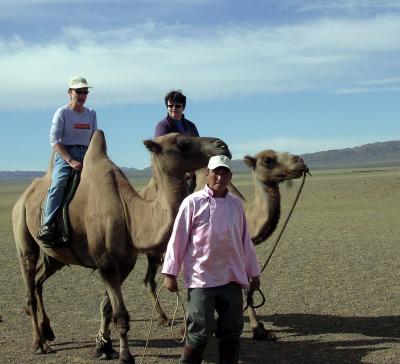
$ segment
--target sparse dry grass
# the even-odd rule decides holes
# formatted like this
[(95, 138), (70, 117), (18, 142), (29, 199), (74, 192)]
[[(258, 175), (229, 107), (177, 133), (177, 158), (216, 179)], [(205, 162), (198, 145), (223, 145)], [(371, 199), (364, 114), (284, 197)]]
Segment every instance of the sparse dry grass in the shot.
[[(399, 265), (400, 249), (400, 169), (362, 170), (322, 171), (307, 179), (300, 201), (276, 251), (262, 278), (263, 290), (267, 296), (267, 304), (257, 311), (268, 328), (275, 329), (280, 339), (275, 343), (251, 341), (248, 322), (242, 338), (241, 363), (256, 364), (311, 364), (400, 363), (400, 269)], [(79, 267), (64, 268), (45, 284), (45, 298), (50, 318), (57, 337), (52, 346), (56, 352), (45, 356), (30, 355), (31, 326), (29, 317), (22, 313), (24, 290), (12, 234), (11, 208), (27, 183), (10, 183), (0, 182), (0, 314), (4, 320), (0, 324), (0, 363), (95, 363), (90, 358), (99, 321), (98, 308), (103, 290), (97, 274)], [(124, 286), (125, 299), (131, 315), (130, 345), (133, 353), (138, 356), (142, 353), (148, 330), (151, 308), (145, 287), (141, 283), (145, 270), (145, 259), (141, 258)], [(169, 330), (155, 325), (145, 363), (176, 363), (181, 347), (171, 339)], [(285, 218), (299, 182), (290, 189), (281, 187), (283, 211), (281, 221)], [(245, 195), (251, 196), (251, 180), (248, 175), (237, 175), (234, 180)], [(211, 341), (206, 353), (205, 363), (215, 363), (215, 342)], [(175, 302), (174, 296), (165, 292), (162, 299), (168, 311), (172, 313)], [(257, 247), (261, 262), (276, 236), (272, 236), (269, 241)]]

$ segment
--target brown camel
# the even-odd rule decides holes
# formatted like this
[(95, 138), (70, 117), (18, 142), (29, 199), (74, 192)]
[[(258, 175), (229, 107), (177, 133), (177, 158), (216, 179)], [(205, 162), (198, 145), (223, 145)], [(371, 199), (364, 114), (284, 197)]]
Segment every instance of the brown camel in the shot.
[[(159, 254), (164, 251), (172, 228), (177, 209), (187, 193), (184, 177), (185, 172), (194, 170), (204, 165), (212, 155), (223, 154), (230, 156), (230, 152), (225, 143), (216, 138), (190, 137), (179, 134), (170, 134), (143, 142), (152, 155), (153, 178), (156, 184), (157, 198), (150, 202), (142, 198), (134, 189), (119, 168), (107, 157), (104, 133), (98, 130), (94, 135), (84, 160), (84, 167), (81, 174), (81, 182), (69, 207), (70, 223), (70, 239), (69, 246), (55, 249), (45, 249), (35, 237), (40, 225), (40, 207), (50, 183), (50, 168), (43, 178), (34, 180), (16, 203), (13, 210), (13, 230), (19, 259), (26, 288), (26, 306), (31, 318), (33, 329), (32, 349), (37, 353), (46, 353), (51, 350), (46, 341), (54, 339), (54, 335), (44, 308), (42, 297), (42, 283), (65, 264), (79, 265), (98, 270), (106, 288), (106, 293), (101, 304), (102, 321), (95, 352), (106, 358), (112, 353), (109, 325), (112, 319), (119, 333), (120, 352), (119, 363), (135, 363), (128, 346), (129, 316), (124, 303), (121, 288), (122, 283), (134, 267), (138, 252)], [(38, 266), (41, 247), (49, 257)]]
[[(280, 196), (279, 183), (284, 181), (298, 178), (302, 176), (308, 169), (304, 162), (300, 157), (285, 153), (281, 153), (270, 150), (265, 150), (260, 152), (253, 157), (249, 156), (245, 156), (243, 160), (252, 170), (254, 189), (254, 197), (251, 202), (246, 201), (238, 189), (232, 183), (228, 186), (230, 191), (242, 199), (251, 236), (253, 243), (257, 245), (265, 241), (275, 230), (279, 221), (280, 215)], [(259, 340), (274, 339), (274, 334), (265, 329), (262, 323), (258, 321), (255, 310), (249, 306), (249, 316), (254, 339)], [(148, 268), (145, 280), (154, 301), (155, 299), (155, 278), (158, 266), (160, 263), (160, 258), (148, 256)], [(204, 187), (205, 181), (205, 171), (197, 171), (197, 184), (198, 188)], [(161, 323), (167, 321), (167, 317), (159, 305), (157, 308), (159, 315), (159, 319)]]
[[(300, 157), (292, 155), (288, 153), (279, 153), (272, 150), (266, 150), (257, 154), (253, 157), (245, 156), (244, 161), (252, 170), (254, 190), (254, 196), (252, 202), (243, 201), (246, 217), (248, 221), (251, 237), (254, 244), (257, 245), (267, 240), (270, 235), (275, 231), (280, 217), (280, 197), (279, 183), (288, 180), (297, 179), (309, 170), (304, 162)], [(248, 312), (253, 333), (253, 338), (257, 340), (274, 339), (274, 334), (265, 329), (263, 323), (258, 320), (255, 310), (250, 306)]]

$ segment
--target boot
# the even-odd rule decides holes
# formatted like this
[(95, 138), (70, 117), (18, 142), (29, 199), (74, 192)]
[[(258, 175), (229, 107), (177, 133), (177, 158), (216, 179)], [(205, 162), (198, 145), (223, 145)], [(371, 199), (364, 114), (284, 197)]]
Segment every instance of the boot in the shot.
[(220, 340), (219, 343), (219, 364), (236, 364), (238, 363), (239, 355), (239, 340), (237, 339), (226, 339), (224, 340)]
[(47, 243), (51, 243), (54, 239), (55, 232), (54, 225), (50, 224), (45, 224), (41, 226), (38, 232), (37, 237), (40, 240)]
[(185, 343), (185, 344), (182, 351), (181, 357), (179, 363), (182, 364), (201, 364), (202, 360), (203, 348), (201, 349), (197, 349), (193, 348), (187, 343)]

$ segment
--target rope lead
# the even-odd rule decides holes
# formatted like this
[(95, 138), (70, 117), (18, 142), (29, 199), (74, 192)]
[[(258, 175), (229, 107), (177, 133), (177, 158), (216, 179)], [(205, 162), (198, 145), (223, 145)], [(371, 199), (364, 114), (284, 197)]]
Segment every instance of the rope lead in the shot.
[(304, 172), (302, 182), (297, 193), (296, 197), (294, 201), (291, 209), (281, 230), (281, 231), (278, 236), (268, 257), (261, 270), (261, 274), (262, 274), (269, 262), (271, 258), (274, 253), (279, 241), (293, 212), (296, 205), (305, 182), (306, 174), (308, 173), (310, 174), (308, 170)]
[[(174, 292), (176, 293), (176, 303), (170, 327), (171, 329), (171, 334), (174, 341), (178, 343), (183, 343), (186, 338), (186, 316), (187, 318), (185, 307), (181, 298), (178, 292)], [(183, 309), (184, 317), (184, 323), (185, 321), (184, 330), (184, 334), (181, 339), (177, 339), (177, 336), (175, 336), (174, 327), (175, 320), (178, 308), (180, 303)], [(146, 341), (146, 344), (139, 364), (143, 363), (145, 358), (149, 342), (153, 324), (154, 316), (155, 309), (158, 302), (159, 302), (159, 297), (161, 292), (165, 287), (163, 283), (159, 289), (157, 293), (155, 302), (154, 302), (151, 316), (150, 325)]]

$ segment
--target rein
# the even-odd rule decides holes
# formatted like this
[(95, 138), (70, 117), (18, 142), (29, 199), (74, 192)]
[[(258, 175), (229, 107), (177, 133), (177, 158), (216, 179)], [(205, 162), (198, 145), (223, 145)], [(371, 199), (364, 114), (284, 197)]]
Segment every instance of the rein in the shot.
[[(174, 313), (172, 317), (172, 321), (170, 327), (171, 331), (171, 335), (173, 339), (176, 343), (183, 343), (186, 338), (186, 316), (187, 318), (185, 307), (181, 298), (178, 292), (174, 292), (176, 293), (176, 303)], [(180, 303), (183, 309), (184, 317), (184, 321), (185, 323), (184, 328), (184, 334), (181, 339), (177, 339), (174, 330), (174, 325), (177, 312)], [(154, 302), (151, 316), (150, 325), (147, 338), (146, 343), (142, 357), (140, 363), (141, 364), (143, 363), (145, 358), (147, 349), (151, 334), (154, 319), (154, 315), (156, 306), (159, 301), (160, 292), (165, 288), (164, 283), (159, 289), (157, 293), (155, 302)]]
[[(261, 275), (269, 263), (271, 258), (274, 253), (279, 242), (292, 214), (297, 203), (303, 188), (305, 181), (307, 173), (311, 175), (308, 170), (303, 173), (303, 178), (300, 186), (292, 206), (290, 210), (283, 226), (273, 246), (271, 251), (264, 264), (261, 270)], [(248, 290), (246, 302), (247, 304), (243, 311), (249, 307), (254, 308), (258, 308), (265, 304), (265, 297), (261, 289), (254, 290), (254, 289)], [(260, 294), (262, 301), (260, 304), (255, 305), (254, 303), (253, 296), (256, 291)]]

